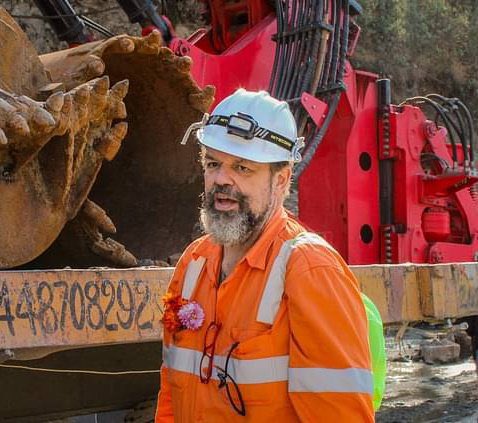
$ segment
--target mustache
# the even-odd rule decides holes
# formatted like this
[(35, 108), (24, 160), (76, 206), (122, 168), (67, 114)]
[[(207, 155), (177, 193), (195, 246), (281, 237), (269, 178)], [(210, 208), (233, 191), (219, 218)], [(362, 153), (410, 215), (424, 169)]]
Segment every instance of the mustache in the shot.
[(240, 192), (235, 190), (229, 185), (214, 185), (212, 189), (205, 193), (203, 201), (203, 205), (210, 210), (215, 210), (214, 205), (214, 198), (215, 194), (224, 194), (238, 202), (239, 206), (239, 210), (243, 210), (248, 203), (248, 197)]

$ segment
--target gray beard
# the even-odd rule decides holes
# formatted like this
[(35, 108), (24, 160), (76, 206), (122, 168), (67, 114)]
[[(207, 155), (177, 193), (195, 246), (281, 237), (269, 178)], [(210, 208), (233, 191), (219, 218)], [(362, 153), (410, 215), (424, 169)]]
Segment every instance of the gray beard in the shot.
[[(253, 213), (250, 209), (247, 197), (240, 193), (234, 193), (230, 186), (223, 186), (215, 185), (212, 190), (203, 195), (202, 204), (200, 211), (200, 222), (204, 232), (211, 235), (215, 243), (225, 246), (235, 246), (245, 244), (252, 236), (260, 231), (269, 213), (270, 203), (265, 211), (257, 215)], [(222, 193), (232, 197), (238, 201), (239, 209), (236, 211), (219, 211), (214, 208), (214, 194)]]

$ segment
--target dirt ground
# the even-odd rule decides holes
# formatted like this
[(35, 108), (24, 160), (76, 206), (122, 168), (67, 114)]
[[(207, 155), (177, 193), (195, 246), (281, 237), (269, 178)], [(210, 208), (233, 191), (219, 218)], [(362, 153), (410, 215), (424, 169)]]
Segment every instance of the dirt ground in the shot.
[(377, 423), (422, 423), (447, 422), (478, 423), (478, 375), (474, 361), (470, 359), (456, 363), (444, 365), (429, 365), (415, 358), (419, 355), (419, 344), (423, 341), (418, 337), (412, 336), (404, 340), (400, 349), (393, 336), (387, 336), (386, 341), (388, 360), (386, 394), (381, 408), (377, 414)]
[(428, 365), (422, 362), (411, 362), (405, 363), (393, 362), (389, 363), (386, 396), (382, 406), (377, 415), (377, 423), (400, 423), (465, 422), (478, 422), (478, 380), (473, 361), (469, 360), (465, 362), (451, 365)]

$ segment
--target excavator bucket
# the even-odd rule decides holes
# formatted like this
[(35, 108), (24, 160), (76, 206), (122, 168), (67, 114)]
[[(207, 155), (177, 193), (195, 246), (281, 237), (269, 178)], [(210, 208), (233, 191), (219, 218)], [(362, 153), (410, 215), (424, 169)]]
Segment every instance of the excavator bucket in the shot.
[(21, 30), (4, 10), (0, 8), (0, 34), (2, 57), (0, 68), (0, 217), (2, 223), (0, 230), (0, 269), (20, 266), (30, 268), (97, 265), (134, 266), (140, 264), (155, 264), (180, 251), (190, 241), (197, 220), (201, 179), (197, 145), (180, 146), (179, 142), (188, 126), (201, 118), (213, 102), (214, 88), (200, 89), (190, 76), (191, 59), (176, 57), (162, 42), (159, 33), (154, 32), (147, 37), (120, 36), (39, 57)]

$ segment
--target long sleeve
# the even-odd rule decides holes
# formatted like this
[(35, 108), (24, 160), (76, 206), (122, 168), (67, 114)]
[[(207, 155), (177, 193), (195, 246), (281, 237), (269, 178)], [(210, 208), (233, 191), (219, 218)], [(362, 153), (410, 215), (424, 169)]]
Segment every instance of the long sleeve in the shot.
[(289, 396), (299, 420), (305, 422), (374, 422), (374, 414), (371, 395), (373, 386), (371, 370), (366, 314), (356, 283), (351, 273), (328, 255), (326, 264), (317, 265), (317, 260), (312, 260), (302, 257), (298, 266), (289, 272), (286, 283), (286, 296), (291, 332), (290, 341)]
[(155, 423), (173, 423), (174, 419), (172, 405), (171, 391), (169, 385), (167, 372), (167, 368), (163, 365), (161, 369), (161, 386), (160, 391), (158, 397), (158, 401), (156, 413), (155, 418)]

